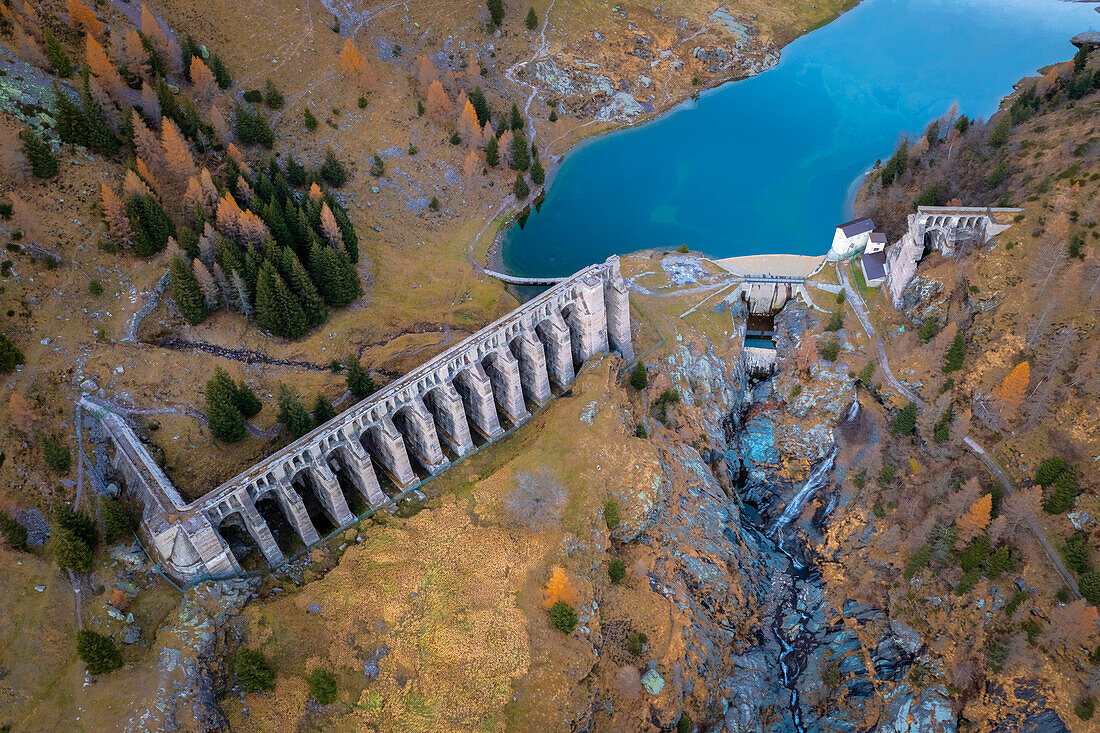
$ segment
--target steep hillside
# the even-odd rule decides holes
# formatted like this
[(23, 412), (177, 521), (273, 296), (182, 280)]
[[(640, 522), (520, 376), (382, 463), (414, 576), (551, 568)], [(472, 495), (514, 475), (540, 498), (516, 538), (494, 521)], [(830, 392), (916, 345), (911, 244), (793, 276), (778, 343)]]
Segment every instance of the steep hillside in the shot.
[(1022, 207), (1011, 228), (985, 247), (969, 246), (950, 259), (935, 253), (923, 260), (898, 312), (883, 294), (869, 294), (868, 306), (894, 372), (922, 397), (914, 431), (896, 417), (906, 401), (892, 395), (888, 425), (897, 429), (874, 464), (848, 490), (856, 496), (855, 508), (833, 522), (824, 549), (835, 562), (832, 580), (834, 592), (875, 599), (932, 641), (943, 666), (925, 673), (945, 680), (962, 717), (980, 730), (1002, 730), (1050, 706), (1072, 730), (1090, 730), (1093, 701), (1100, 693), (1100, 679), (1095, 675), (1100, 569), (1100, 485), (1097, 481), (1100, 339), (1095, 326), (1100, 304), (1100, 136), (1100, 60), (1087, 43), (1074, 60), (1050, 67), (1041, 79), (1024, 79), (991, 121), (967, 124), (952, 114), (869, 176), (856, 207), (898, 237), (916, 204), (1000, 205)]

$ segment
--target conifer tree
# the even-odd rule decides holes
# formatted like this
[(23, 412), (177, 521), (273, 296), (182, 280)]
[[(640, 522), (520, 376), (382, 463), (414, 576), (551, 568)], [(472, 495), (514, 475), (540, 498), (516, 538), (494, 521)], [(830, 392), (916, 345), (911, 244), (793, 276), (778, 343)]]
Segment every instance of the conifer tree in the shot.
[(941, 369), (943, 373), (949, 373), (961, 369), (964, 360), (966, 343), (963, 333), (958, 333), (954, 338), (952, 343), (945, 354)]
[(207, 419), (214, 438), (220, 441), (229, 443), (241, 440), (247, 435), (242, 413), (238, 406), (238, 390), (228, 373), (216, 366), (213, 377), (207, 381), (205, 395)]
[(524, 119), (518, 108), (517, 104), (513, 103), (510, 112), (510, 120), (509, 127), (514, 131), (518, 131), (524, 129)]
[(494, 29), (500, 26), (504, 18), (505, 10), (503, 0), (487, 0), (487, 8), (490, 14), (491, 19), (490, 26), (490, 30)]
[(53, 89), (57, 123), (55, 128), (62, 142), (80, 145), (84, 145), (87, 138), (86, 126), (82, 112), (79, 107), (68, 94), (62, 91), (55, 82)]
[(511, 167), (518, 171), (527, 171), (530, 165), (530, 157), (527, 140), (521, 129), (514, 132), (511, 143)]
[(354, 355), (349, 355), (345, 362), (345, 373), (347, 388), (356, 399), (362, 400), (374, 392), (375, 388), (373, 380)]
[(319, 393), (316, 397), (313, 408), (312, 414), (315, 425), (322, 425), (335, 417), (336, 412), (331, 402), (324, 397), (324, 395)]
[(238, 380), (236, 384), (236, 392), (235, 403), (237, 408), (245, 419), (255, 416), (262, 410), (262, 403), (252, 389), (242, 380)]
[(525, 25), (528, 30), (534, 30), (538, 28), (539, 23), (539, 19), (537, 14), (533, 7), (530, 7), (525, 19)]
[(517, 199), (522, 200), (526, 198), (529, 195), (530, 191), (529, 187), (524, 178), (523, 173), (517, 170), (513, 190), (513, 191)]
[(284, 425), (293, 438), (297, 439), (311, 431), (314, 425), (313, 419), (301, 403), (297, 395), (285, 384), (280, 384), (278, 390), (278, 401), (279, 411), (277, 420)]
[(175, 236), (176, 231), (173, 223), (155, 198), (149, 193), (142, 196), (131, 196), (126, 205), (131, 227), (134, 233), (134, 253), (141, 257), (148, 257), (160, 251), (166, 246), (168, 238)]
[(349, 304), (359, 295), (360, 287), (357, 273), (343, 250), (338, 251), (326, 246), (315, 240), (310, 252), (309, 263), (309, 271), (313, 281), (327, 304), (334, 306), (341, 306)]
[(74, 68), (67, 54), (59, 42), (49, 29), (43, 29), (43, 37), (46, 56), (54, 73), (61, 78), (69, 78), (74, 72)]
[(224, 90), (229, 87), (232, 82), (231, 75), (227, 66), (218, 54), (214, 53), (209, 58), (209, 66), (219, 87)]
[(81, 93), (82, 116), (84, 123), (84, 139), (81, 143), (94, 152), (106, 155), (112, 155), (117, 152), (120, 146), (120, 142), (109, 127), (101, 110), (94, 100), (90, 85), (90, 77), (85, 73)]
[(286, 281), (301, 306), (309, 327), (315, 326), (324, 322), (328, 314), (323, 300), (302, 263), (290, 248), (284, 248), (280, 255), (286, 265), (282, 268), (286, 274)]
[(491, 136), (486, 148), (486, 162), (489, 167), (495, 167), (500, 163), (499, 152), (499, 144), (496, 136)]
[(474, 91), (469, 93), (468, 100), (474, 108), (480, 126), (483, 126), (490, 121), (490, 110), (485, 95), (480, 87), (476, 87)]
[(304, 334), (308, 328), (306, 318), (301, 307), (271, 262), (265, 260), (258, 273), (256, 284), (256, 305), (257, 320), (261, 327), (277, 335), (289, 338), (296, 338)]
[(182, 257), (175, 256), (171, 265), (171, 281), (173, 293), (173, 297), (180, 312), (188, 322), (194, 325), (205, 319), (207, 311), (203, 294), (199, 284), (190, 266), (185, 263)]
[(903, 437), (912, 433), (915, 426), (917, 409), (915, 403), (909, 402), (897, 415), (893, 421), (891, 429), (895, 437)]
[(537, 157), (531, 165), (530, 173), (531, 181), (537, 185), (543, 185), (545, 181), (545, 172), (540, 160)]
[(122, 666), (122, 658), (121, 653), (111, 638), (88, 629), (80, 629), (77, 634), (77, 653), (81, 660), (85, 662), (89, 674), (94, 675), (106, 674)]
[(23, 150), (30, 164), (32, 172), (35, 177), (45, 179), (52, 178), (58, 174), (58, 161), (47, 144), (29, 127), (20, 132)]

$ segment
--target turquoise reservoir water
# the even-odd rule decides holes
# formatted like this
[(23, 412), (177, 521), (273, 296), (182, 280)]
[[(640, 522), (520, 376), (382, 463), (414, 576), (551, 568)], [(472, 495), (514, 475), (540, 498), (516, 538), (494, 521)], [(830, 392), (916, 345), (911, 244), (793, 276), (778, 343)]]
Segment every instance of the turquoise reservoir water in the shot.
[(989, 116), (1019, 78), (1075, 53), (1069, 37), (1100, 25), (1094, 4), (1044, 0), (868, 0), (829, 25), (786, 46), (779, 65), (761, 75), (720, 88), (650, 123), (599, 138), (568, 154), (539, 211), (507, 233), (502, 252), (505, 269), (519, 275), (564, 275), (617, 253), (682, 244), (717, 257), (762, 253), (822, 254), (828, 249), (834, 225), (846, 220), (851, 185), (876, 159), (890, 156), (900, 131), (919, 131), (957, 100), (961, 112), (972, 117)]

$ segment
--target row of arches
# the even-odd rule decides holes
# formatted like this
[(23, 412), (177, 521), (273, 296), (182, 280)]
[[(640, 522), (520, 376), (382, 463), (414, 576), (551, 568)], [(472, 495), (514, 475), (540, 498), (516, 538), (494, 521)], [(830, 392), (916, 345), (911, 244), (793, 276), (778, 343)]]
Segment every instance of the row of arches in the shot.
[(575, 346), (585, 340), (573, 301), (546, 303), (526, 325), (518, 322), (460, 354), (444, 368), (372, 405), (363, 415), (335, 428), (315, 443), (314, 453), (301, 452), (289, 457), (274, 472), (284, 475), (281, 481), (269, 473), (237, 493), (237, 504), (226, 499), (207, 515), (244, 570), (276, 564), (350, 522), (373, 504), (393, 497), (524, 421), (556, 391), (567, 390), (586, 354)]

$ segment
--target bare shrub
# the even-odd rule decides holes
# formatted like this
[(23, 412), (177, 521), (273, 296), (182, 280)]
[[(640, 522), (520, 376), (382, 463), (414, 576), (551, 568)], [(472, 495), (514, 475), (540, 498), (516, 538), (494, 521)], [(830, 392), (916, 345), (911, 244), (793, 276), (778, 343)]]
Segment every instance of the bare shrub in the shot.
[(620, 694), (628, 698), (637, 698), (641, 693), (641, 677), (639, 672), (634, 666), (622, 666), (616, 674), (615, 684)]
[(516, 480), (517, 486), (504, 498), (504, 511), (513, 524), (535, 531), (543, 530), (560, 521), (566, 500), (566, 489), (546, 470), (534, 474), (522, 473), (517, 475)]

